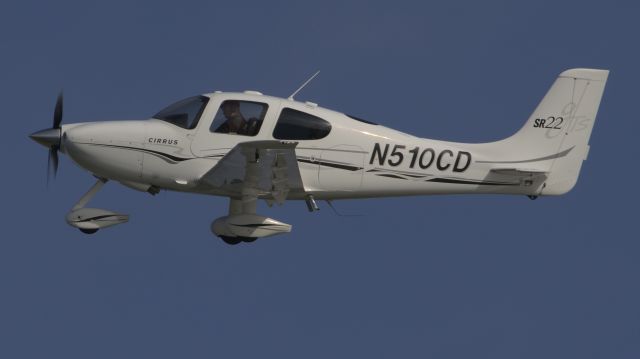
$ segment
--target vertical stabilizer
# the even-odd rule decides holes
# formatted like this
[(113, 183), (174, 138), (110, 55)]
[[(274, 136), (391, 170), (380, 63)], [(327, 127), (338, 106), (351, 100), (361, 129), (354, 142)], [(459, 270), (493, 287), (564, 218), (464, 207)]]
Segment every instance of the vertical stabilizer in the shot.
[(545, 195), (561, 195), (572, 189), (577, 181), (582, 163), (586, 158), (589, 148), (588, 144), (608, 76), (609, 70), (585, 69), (571, 69), (561, 73), (522, 129), (512, 136), (498, 143), (499, 152), (517, 153), (519, 158), (538, 159), (527, 162), (548, 173), (547, 178), (540, 194)]

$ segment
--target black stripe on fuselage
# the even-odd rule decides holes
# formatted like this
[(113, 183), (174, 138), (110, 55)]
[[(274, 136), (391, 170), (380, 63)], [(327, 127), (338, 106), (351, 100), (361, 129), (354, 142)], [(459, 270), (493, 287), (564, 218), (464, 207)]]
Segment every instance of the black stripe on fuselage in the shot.
[(357, 171), (363, 169), (362, 167), (352, 166), (354, 165), (340, 163), (323, 161), (319, 160), (311, 160), (303, 158), (297, 158), (297, 161), (300, 162), (312, 164), (317, 164), (322, 166), (336, 168), (351, 171)]
[[(163, 152), (151, 150), (143, 148), (127, 146), (106, 144), (86, 143), (81, 143), (84, 144), (98, 146), (115, 148), (119, 148), (143, 152), (155, 155), (164, 159), (165, 160), (169, 160), (175, 163), (193, 159), (198, 157), (183, 158), (171, 155)], [(300, 162), (314, 164), (318, 164), (323, 166), (341, 169), (351, 171), (355, 171), (360, 170), (363, 168), (347, 164), (315, 160), (313, 161), (303, 158), (296, 159)], [(208, 158), (224, 157), (226, 154), (217, 154), (215, 155), (205, 156)]]
[(502, 186), (506, 185), (509, 186), (518, 185), (521, 183), (507, 182), (502, 182), (457, 178), (441, 178), (439, 177), (426, 179), (432, 175), (427, 174), (420, 176), (414, 172), (409, 172), (390, 170), (378, 168), (366, 171), (378, 176), (404, 180), (443, 183), (455, 184), (478, 185), (487, 185)]
[(516, 186), (521, 183), (507, 182), (484, 181), (482, 180), (466, 180), (462, 179), (444, 178), (433, 178), (426, 181), (430, 182), (443, 183), (457, 184), (478, 185), (482, 185), (505, 186)]
[(116, 148), (131, 150), (152, 154), (162, 158), (165, 160), (169, 160), (175, 163), (184, 161), (196, 158), (194, 157), (184, 158), (171, 155), (163, 152), (146, 149), (144, 148), (127, 146), (115, 145), (108, 144), (86, 143), (80, 143), (83, 144), (105, 147)]
[(571, 152), (575, 146), (561, 152), (555, 154), (542, 157), (524, 160), (497, 161), (481, 160), (474, 162), (479, 163), (497, 163), (506, 164), (525, 163), (541, 161), (553, 159), (560, 158), (565, 156)]

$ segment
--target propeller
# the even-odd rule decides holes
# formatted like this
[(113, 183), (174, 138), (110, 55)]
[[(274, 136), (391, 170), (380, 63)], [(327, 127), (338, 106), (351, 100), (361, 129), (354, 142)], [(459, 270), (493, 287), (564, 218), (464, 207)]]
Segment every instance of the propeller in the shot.
[(50, 149), (49, 150), (47, 165), (47, 184), (52, 176), (55, 178), (57, 173), (59, 161), (58, 156), (58, 150), (60, 149), (61, 139), (61, 125), (63, 114), (63, 95), (61, 91), (57, 98), (54, 111), (53, 122), (52, 128), (47, 129), (35, 132), (29, 136), (34, 141)]
[(59, 129), (62, 120), (63, 112), (63, 95), (62, 90), (58, 95), (54, 111), (53, 124), (53, 128)]

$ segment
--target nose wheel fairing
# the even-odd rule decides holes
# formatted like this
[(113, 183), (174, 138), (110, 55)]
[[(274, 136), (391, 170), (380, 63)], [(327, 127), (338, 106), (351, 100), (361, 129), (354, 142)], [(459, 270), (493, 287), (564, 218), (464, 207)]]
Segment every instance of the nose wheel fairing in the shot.
[(94, 208), (86, 208), (85, 206), (97, 193), (108, 180), (100, 178), (97, 181), (88, 192), (84, 194), (72, 209), (66, 216), (66, 220), (68, 224), (78, 229), (84, 233), (89, 234), (94, 233), (100, 229), (110, 227), (119, 224), (128, 222), (129, 218), (128, 215), (102, 209)]
[(94, 208), (81, 208), (68, 213), (66, 219), (68, 224), (79, 229), (85, 233), (92, 233), (100, 229), (105, 228), (119, 224), (128, 222), (129, 216), (125, 214), (122, 214), (106, 210)]

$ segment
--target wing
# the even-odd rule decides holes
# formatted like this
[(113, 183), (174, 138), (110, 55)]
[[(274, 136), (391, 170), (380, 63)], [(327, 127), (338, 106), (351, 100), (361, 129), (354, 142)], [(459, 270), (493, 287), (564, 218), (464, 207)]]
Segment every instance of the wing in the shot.
[(304, 192), (304, 189), (295, 153), (296, 142), (272, 141), (253, 141), (238, 144), (221, 159), (213, 168), (203, 175), (200, 182), (225, 192), (231, 197), (243, 197), (247, 196), (258, 198), (273, 199), (279, 204), (283, 203), (291, 192)]

